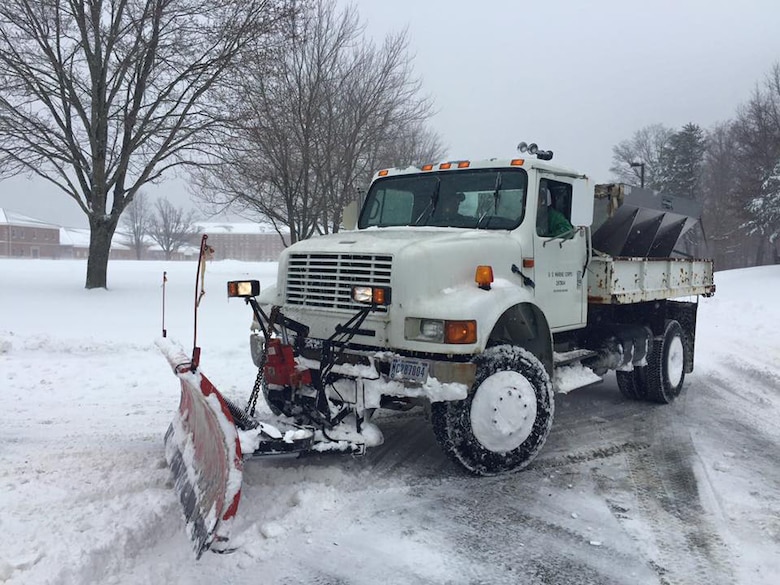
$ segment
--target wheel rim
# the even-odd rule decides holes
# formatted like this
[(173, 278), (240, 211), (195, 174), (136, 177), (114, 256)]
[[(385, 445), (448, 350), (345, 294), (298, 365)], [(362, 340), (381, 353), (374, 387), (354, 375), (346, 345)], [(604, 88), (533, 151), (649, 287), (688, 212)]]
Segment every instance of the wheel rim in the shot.
[(669, 383), (673, 387), (677, 387), (680, 383), (682, 379), (684, 368), (684, 353), (682, 341), (679, 336), (674, 336), (669, 343), (667, 357), (667, 375)]
[(470, 414), (473, 434), (481, 445), (492, 452), (504, 453), (516, 449), (530, 436), (536, 419), (537, 409), (536, 393), (532, 384), (523, 376), (517, 372), (503, 371), (494, 374), (485, 379), (477, 390), (472, 402)]

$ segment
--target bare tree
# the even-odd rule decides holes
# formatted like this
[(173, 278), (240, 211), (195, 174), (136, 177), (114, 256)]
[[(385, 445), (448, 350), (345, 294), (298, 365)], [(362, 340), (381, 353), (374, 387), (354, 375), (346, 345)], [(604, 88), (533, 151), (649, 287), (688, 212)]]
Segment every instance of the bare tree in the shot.
[(131, 202), (128, 204), (120, 222), (121, 227), (123, 228), (125, 241), (135, 252), (137, 260), (141, 260), (148, 246), (147, 238), (149, 234), (151, 219), (152, 219), (147, 196), (143, 191), (138, 191)]
[(433, 163), (444, 160), (446, 150), (439, 135), (428, 128), (422, 123), (411, 124), (406, 128), (399, 129), (386, 141), (378, 145), (376, 156), (372, 169), (380, 169), (386, 167), (402, 167), (418, 165), (422, 163)]
[(238, 56), (252, 43), (259, 64), (265, 47), (277, 39), (276, 33), (288, 14), (288, 0), (2, 0), (0, 10), (0, 176), (30, 173), (42, 177), (72, 197), (89, 219), (91, 236), (86, 278), (86, 288), (105, 287), (110, 244), (121, 214), (143, 185), (156, 181), (172, 168), (203, 157), (214, 142), (222, 139), (223, 116), (212, 97)]
[(339, 10), (334, 0), (314, 0), (312, 8), (298, 15), (287, 35), (294, 39), (272, 75), (265, 74), (257, 67), (246, 67), (233, 106), (247, 123), (236, 129), (234, 138), (224, 144), (219, 164), (200, 176), (201, 193), (214, 204), (227, 205), (271, 221), (287, 245), (321, 232), (338, 231), (343, 205), (354, 199), (380, 161), (390, 161), (395, 147), (406, 154), (424, 144), (440, 152), (439, 139), (423, 125), (432, 113), (430, 100), (420, 96), (420, 83), (412, 74), (406, 33), (392, 35), (378, 48), (365, 39), (357, 13), (352, 6)]
[[(338, 74), (335, 83), (326, 84), (323, 94), (323, 112), (313, 165), (321, 186), (323, 203), (317, 226), (319, 233), (338, 232), (343, 207), (355, 199), (359, 188), (367, 183), (373, 171), (384, 162), (394, 165), (428, 140), (428, 145), (439, 144), (438, 135), (425, 127), (425, 123), (432, 113), (432, 102), (421, 95), (421, 83), (413, 74), (409, 53), (406, 32), (387, 36), (380, 49), (363, 42), (355, 49), (346, 52), (336, 64)], [(329, 10), (330, 3), (322, 3), (320, 9)], [(358, 26), (357, 17), (353, 22)]]
[(744, 250), (746, 242), (746, 233), (741, 227), (742, 222), (735, 203), (736, 179), (734, 153), (734, 138), (731, 121), (714, 126), (707, 134), (707, 146), (704, 158), (701, 190), (703, 209), (702, 223), (707, 237), (708, 253), (713, 259), (718, 269), (728, 269), (748, 265)]
[(635, 132), (631, 139), (625, 140), (613, 147), (613, 155), (611, 171), (617, 180), (635, 186), (639, 186), (641, 167), (632, 167), (631, 163), (644, 163), (645, 187), (658, 190), (660, 181), (660, 162), (661, 154), (674, 132), (662, 124), (653, 124), (645, 127)]
[(761, 85), (757, 86), (749, 101), (739, 109), (733, 128), (735, 141), (734, 156), (738, 164), (736, 168), (737, 185), (736, 194), (745, 228), (759, 239), (755, 257), (755, 264), (764, 264), (766, 250), (773, 250), (780, 219), (770, 211), (774, 191), (776, 166), (780, 160), (780, 62), (774, 66)]
[(195, 216), (195, 211), (174, 206), (166, 199), (159, 199), (155, 206), (155, 211), (150, 220), (149, 233), (150, 238), (160, 246), (164, 254), (166, 260), (171, 260), (174, 254), (182, 247), (190, 243), (196, 234), (196, 230), (194, 226)]

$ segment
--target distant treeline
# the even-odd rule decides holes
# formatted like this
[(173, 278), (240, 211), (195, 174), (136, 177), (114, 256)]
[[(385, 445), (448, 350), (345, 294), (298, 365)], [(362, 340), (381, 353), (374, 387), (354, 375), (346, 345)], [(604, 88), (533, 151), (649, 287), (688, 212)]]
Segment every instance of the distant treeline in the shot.
[(712, 257), (718, 270), (780, 262), (780, 63), (775, 65), (745, 103), (738, 107), (734, 118), (707, 130), (694, 123), (689, 123), (677, 130), (658, 124), (645, 127), (613, 148), (613, 165), (610, 169), (619, 181), (638, 186), (644, 174), (645, 187), (696, 200), (703, 205), (702, 231), (690, 237), (684, 244), (689, 253)]

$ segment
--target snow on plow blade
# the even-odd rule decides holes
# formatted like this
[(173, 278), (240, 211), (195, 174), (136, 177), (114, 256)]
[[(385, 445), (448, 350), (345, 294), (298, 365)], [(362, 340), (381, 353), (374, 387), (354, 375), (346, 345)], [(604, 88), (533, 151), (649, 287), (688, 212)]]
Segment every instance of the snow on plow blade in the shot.
[(193, 543), (197, 558), (214, 545), (215, 550), (227, 542), (230, 524), (237, 511), (242, 480), (242, 454), (235, 425), (222, 396), (200, 371), (192, 371), (190, 359), (175, 345), (165, 338), (157, 340), (157, 344), (181, 382), (181, 398), (178, 411), (165, 436), (166, 459), (174, 475), (176, 489), (185, 515), (187, 531)]

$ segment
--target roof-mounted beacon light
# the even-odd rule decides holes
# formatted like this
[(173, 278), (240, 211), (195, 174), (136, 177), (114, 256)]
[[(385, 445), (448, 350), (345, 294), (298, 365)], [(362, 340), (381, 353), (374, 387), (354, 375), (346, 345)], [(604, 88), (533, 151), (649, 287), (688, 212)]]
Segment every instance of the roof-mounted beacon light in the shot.
[(529, 144), (522, 140), (517, 146), (517, 150), (521, 153), (528, 153), (535, 156), (541, 160), (551, 160), (553, 157), (553, 151), (549, 150), (545, 151), (540, 149), (536, 143), (531, 143)]

